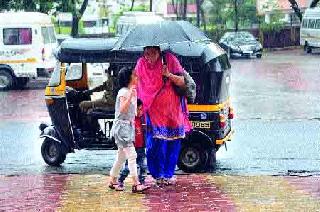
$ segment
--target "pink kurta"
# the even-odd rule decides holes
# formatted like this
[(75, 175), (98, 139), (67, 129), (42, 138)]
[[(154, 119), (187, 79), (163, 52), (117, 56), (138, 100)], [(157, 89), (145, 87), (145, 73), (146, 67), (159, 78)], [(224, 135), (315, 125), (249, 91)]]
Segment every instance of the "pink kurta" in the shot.
[[(138, 61), (135, 69), (139, 79), (138, 86), (138, 96), (143, 102), (145, 112), (147, 113), (150, 118), (152, 125), (153, 137), (168, 140), (172, 140), (185, 137), (186, 130), (190, 129), (190, 124), (187, 118), (186, 103), (185, 98), (177, 95), (173, 88), (172, 82), (168, 80), (164, 81), (161, 73), (163, 64), (161, 58), (153, 65), (149, 64), (143, 56)], [(171, 73), (176, 74), (182, 73), (183, 69), (176, 57), (170, 53), (165, 53), (168, 68)]]

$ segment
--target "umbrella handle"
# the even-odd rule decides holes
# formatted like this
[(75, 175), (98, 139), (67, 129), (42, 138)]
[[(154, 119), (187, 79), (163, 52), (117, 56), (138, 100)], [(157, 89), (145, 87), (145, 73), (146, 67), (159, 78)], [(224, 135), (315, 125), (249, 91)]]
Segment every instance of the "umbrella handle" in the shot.
[[(162, 64), (167, 66), (167, 60), (166, 62), (165, 54), (163, 53), (161, 54)], [(163, 76), (163, 82), (165, 85), (168, 79), (168, 77)]]

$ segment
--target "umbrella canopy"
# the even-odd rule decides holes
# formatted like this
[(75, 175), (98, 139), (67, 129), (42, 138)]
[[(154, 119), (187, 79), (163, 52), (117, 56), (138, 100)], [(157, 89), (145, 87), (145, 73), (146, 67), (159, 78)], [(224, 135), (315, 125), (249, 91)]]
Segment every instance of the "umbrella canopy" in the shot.
[(193, 57), (201, 59), (204, 63), (206, 63), (213, 59), (214, 59), (225, 53), (225, 52), (220, 46), (215, 43), (211, 42), (181, 42), (179, 43), (173, 44), (166, 50), (164, 51), (169, 51), (173, 53), (178, 56), (187, 57)]
[(148, 46), (160, 46), (162, 50), (166, 50), (170, 48), (170, 46), (177, 43), (186, 42), (197, 42), (208, 41), (210, 40), (201, 30), (194, 26), (190, 23), (185, 21), (164, 21), (159, 23), (144, 25), (137, 25), (130, 30), (127, 34), (121, 37), (115, 45), (114, 50), (135, 51), (143, 51), (143, 47)]

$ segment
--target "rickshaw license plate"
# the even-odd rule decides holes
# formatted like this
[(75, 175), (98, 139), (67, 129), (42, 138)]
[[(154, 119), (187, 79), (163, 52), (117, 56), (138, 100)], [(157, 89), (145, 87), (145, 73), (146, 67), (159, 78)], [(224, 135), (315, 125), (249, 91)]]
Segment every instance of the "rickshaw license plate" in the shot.
[(193, 127), (193, 128), (197, 128), (210, 129), (211, 123), (209, 122), (193, 121), (191, 122)]

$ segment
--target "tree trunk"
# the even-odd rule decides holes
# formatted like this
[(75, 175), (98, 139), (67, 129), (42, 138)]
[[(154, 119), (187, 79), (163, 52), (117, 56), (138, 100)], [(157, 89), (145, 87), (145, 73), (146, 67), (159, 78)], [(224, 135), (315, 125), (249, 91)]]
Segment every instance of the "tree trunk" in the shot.
[(71, 36), (74, 37), (78, 37), (79, 31), (79, 26), (78, 28), (79, 23), (79, 19), (77, 15), (73, 13), (72, 16), (72, 23)]
[(183, 10), (182, 19), (185, 20), (186, 20), (187, 16), (187, 9), (188, 1), (186, 0), (184, 0), (183, 5)]
[(239, 0), (234, 0), (234, 4), (235, 16), (235, 30), (237, 33), (238, 29), (238, 6), (237, 1)]
[(174, 0), (170, 1), (172, 2), (172, 6), (176, 15), (177, 20), (179, 17), (178, 11), (177, 4), (176, 5)]
[(206, 23), (204, 10), (201, 8), (200, 10), (202, 23), (204, 27), (204, 31), (206, 31)]
[(200, 4), (200, 0), (196, 0), (196, 4), (197, 12), (196, 10), (197, 14), (197, 26), (200, 27), (200, 9), (201, 5)]
[(202, 5), (204, 1), (205, 0), (200, 0), (200, 11), (203, 27), (204, 25), (204, 31), (206, 31), (206, 26), (205, 13), (202, 7)]
[(132, 11), (134, 6), (135, 0), (132, 0), (131, 5), (130, 11)]
[(320, 0), (313, 0), (310, 5), (310, 8), (316, 7), (319, 1)]
[(153, 2), (154, 1), (150, 0), (150, 6), (149, 11), (152, 12)]
[(78, 13), (77, 14), (76, 6), (76, 2), (77, 1), (73, 0), (73, 4), (72, 21), (72, 25), (71, 36), (74, 37), (78, 37), (79, 33), (79, 21), (82, 17), (85, 11), (88, 4), (88, 0), (84, 0), (80, 9)]

